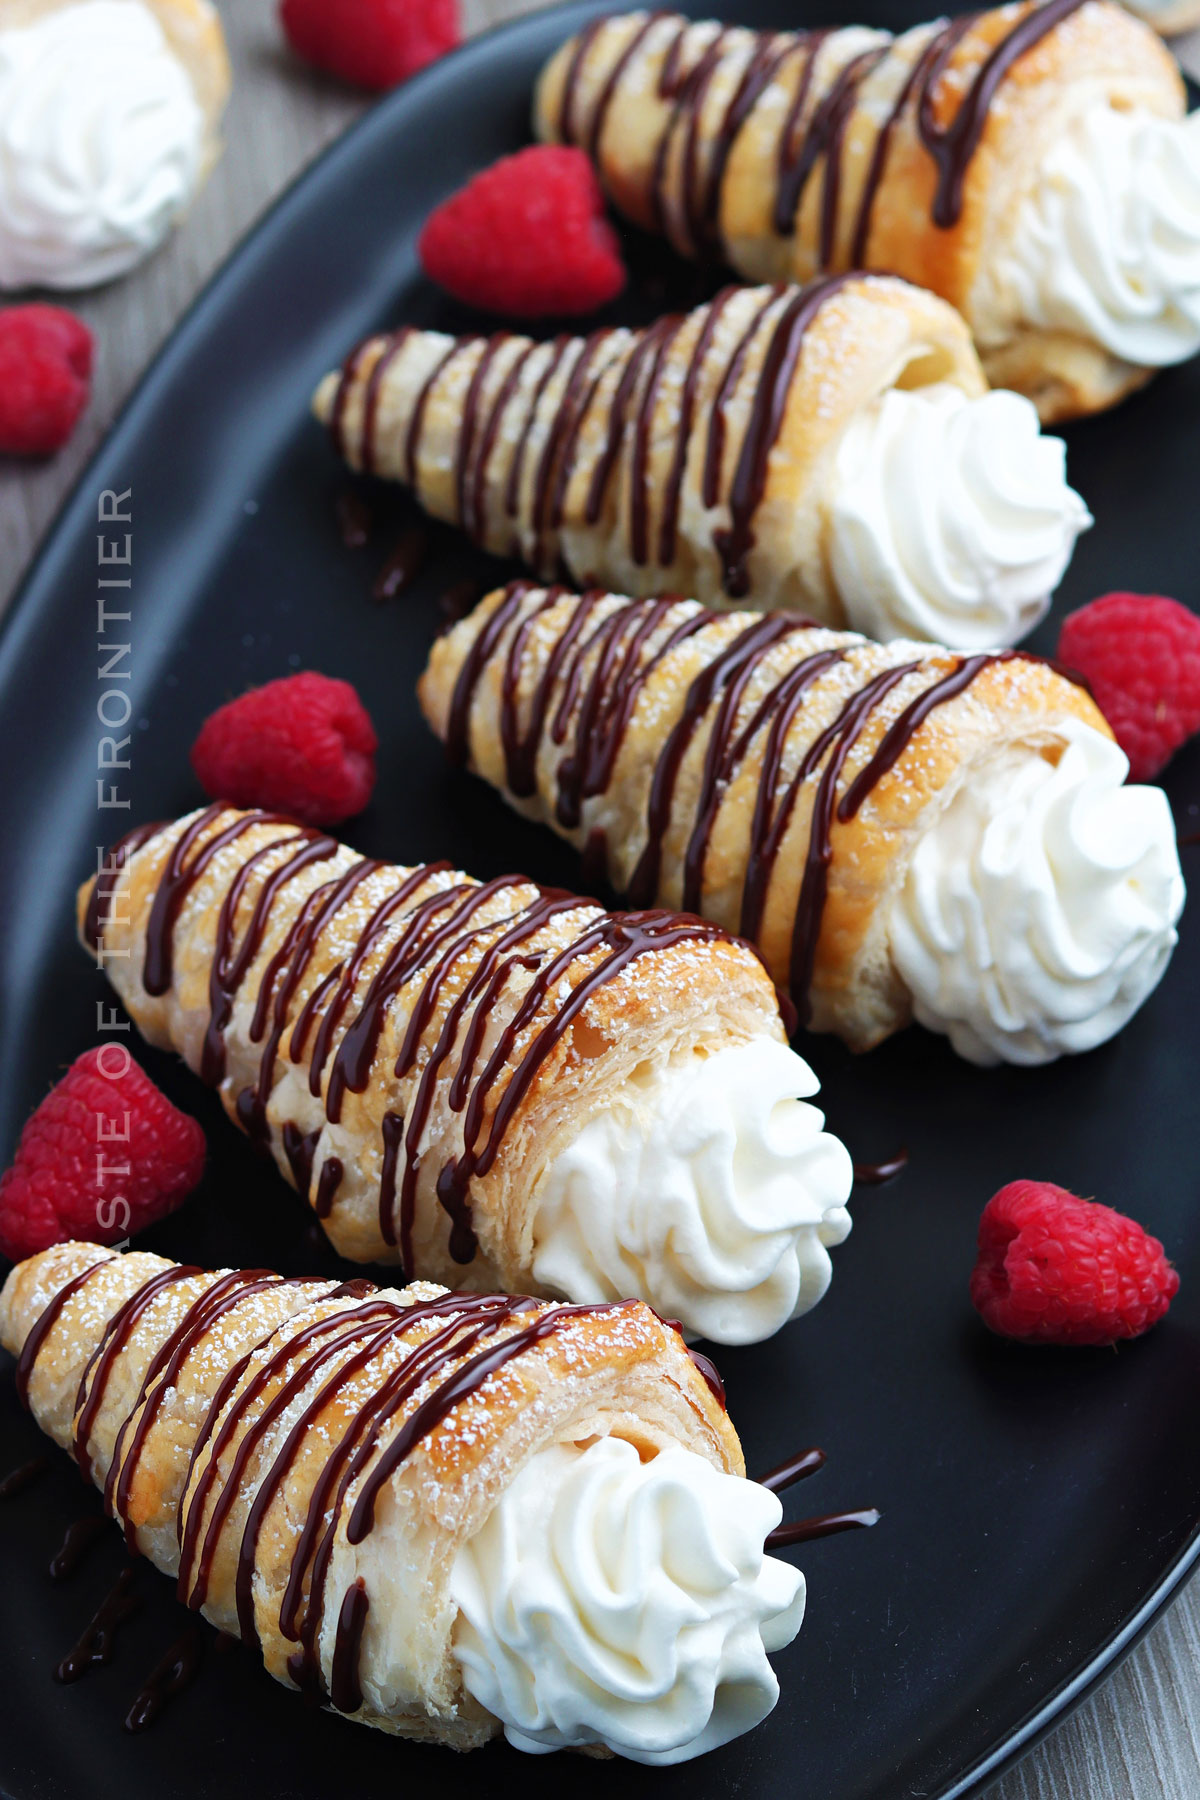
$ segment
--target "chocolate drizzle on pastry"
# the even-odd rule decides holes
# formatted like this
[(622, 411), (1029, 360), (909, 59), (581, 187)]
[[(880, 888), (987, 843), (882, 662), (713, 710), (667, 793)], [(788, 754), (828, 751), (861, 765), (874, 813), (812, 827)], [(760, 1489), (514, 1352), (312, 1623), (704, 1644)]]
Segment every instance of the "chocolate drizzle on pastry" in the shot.
[[(1084, 0), (1049, 0), (1028, 10), (990, 50), (946, 120), (940, 122), (940, 89), (958, 46), (986, 14), (965, 14), (937, 26), (901, 85), (895, 102), (877, 123), (858, 211), (843, 253), (838, 231), (846, 133), (852, 116), (865, 117), (862, 90), (876, 70), (884, 75), (903, 38), (868, 48), (841, 66), (822, 91), (816, 64), (832, 32), (758, 33), (748, 60), (743, 56), (744, 33), (721, 29), (710, 41), (697, 40), (696, 61), (682, 68), (691, 21), (676, 21), (662, 63), (659, 98), (671, 100), (653, 161), (648, 205), (660, 225), (666, 215), (669, 179), (678, 165), (684, 244), (694, 253), (720, 246), (720, 192), (737, 137), (773, 83), (794, 63), (799, 65), (791, 98), (779, 121), (772, 220), (779, 237), (793, 236), (810, 180), (822, 169), (817, 267), (866, 266), (872, 215), (896, 125), (911, 110), (919, 137), (937, 170), (930, 217), (939, 228), (952, 228), (961, 217), (966, 179), (997, 91), (1017, 61), (1082, 5)], [(614, 63), (589, 110), (581, 108), (581, 89), (590, 54), (609, 20), (596, 20), (580, 35), (565, 74), (556, 126), (559, 139), (581, 145), (596, 160), (612, 103), (655, 26), (672, 16), (658, 11), (647, 15)], [(703, 120), (710, 90), (726, 56), (743, 66), (728, 104), (715, 122)]]
[[(449, 1106), (463, 1117), (464, 1147), (445, 1161), (434, 1177), (437, 1197), (450, 1221), (449, 1253), (464, 1265), (476, 1256), (470, 1189), (492, 1169), (514, 1116), (544, 1064), (598, 991), (640, 958), (688, 942), (726, 941), (726, 933), (692, 916), (651, 909), (600, 915), (591, 902), (508, 875), (484, 884), (443, 880), (447, 864), (422, 865), (408, 873), (369, 915), (352, 950), (296, 1005), (321, 937), (356, 890), (385, 866), (364, 857), (309, 892), (258, 979), (249, 1037), (262, 1047), (256, 1080), (236, 1097), (237, 1117), (252, 1139), (265, 1147), (273, 1135), (267, 1111), (280, 1057), (308, 1065), (308, 1086), (332, 1125), (340, 1122), (346, 1095), (364, 1092), (371, 1079), (391, 1006), (403, 988), (407, 1015), (394, 1078), (415, 1078), (404, 1116), (393, 1110), (384, 1118), (379, 1227), (386, 1243), (397, 1245), (410, 1280), (415, 1272), (414, 1233), (424, 1137), (443, 1071), (453, 1057)], [(224, 1035), (236, 1001), (258, 961), (275, 911), (295, 878), (339, 854), (338, 844), (312, 828), (288, 828), (247, 852), (223, 889), (209, 983), (209, 1016), (199, 1073), (215, 1086), (225, 1075)], [(174, 928), (188, 894), (221, 854), (236, 849), (255, 827), (288, 824), (272, 813), (250, 812), (221, 824), (227, 810), (219, 803), (204, 810), (178, 835), (157, 885), (147, 923), (143, 983), (149, 993), (166, 993), (172, 979)], [(290, 1169), (320, 1218), (329, 1216), (345, 1171), (338, 1156), (326, 1155), (311, 1195), (320, 1135), (284, 1120), (278, 1128)], [(594, 711), (615, 752), (628, 717), (597, 690)], [(578, 927), (562, 948), (541, 949), (538, 940), (554, 920), (580, 914)], [(472, 970), (433, 1036), (441, 996), (470, 955)], [(589, 760), (576, 783), (581, 798), (608, 779), (609, 763)], [(386, 942), (386, 950), (361, 994), (360, 981), (368, 961)], [(84, 1446), (94, 1416), (85, 1409), (78, 1420)], [(498, 1005), (512, 1012), (499, 1031), (493, 1029)], [(125, 1326), (117, 1324), (108, 1354), (116, 1355)], [(492, 903), (509, 896), (511, 906), (497, 918)]]
[[(425, 418), (433, 387), (458, 359), (474, 359), (461, 403), (452, 474), (458, 523), (477, 542), (485, 542), (498, 514), (514, 523), (508, 551), (545, 570), (557, 565), (554, 536), (562, 527), (585, 421), (595, 416), (605, 376), (623, 362), (603, 416), (582, 517), (595, 526), (623, 455), (628, 457), (628, 526), (631, 555), (639, 566), (674, 563), (685, 475), (696, 428), (701, 375), (714, 364), (716, 334), (738, 287), (723, 289), (703, 310), (683, 376), (670, 462), (660, 495), (650, 467), (655, 413), (673, 343), (688, 322), (681, 314), (665, 317), (643, 331), (597, 330), (585, 338), (558, 337), (549, 344), (524, 343), (513, 357), (511, 334), (451, 339), (419, 389), (405, 432), (402, 479), (417, 485)], [(795, 291), (779, 284), (768, 289), (724, 359), (712, 368), (714, 396), (704, 430), (701, 461), (704, 505), (719, 506), (730, 408), (755, 341), (766, 333), (762, 370), (748, 399), (748, 414), (730, 477), (729, 524), (713, 534), (728, 594), (738, 598), (750, 589), (748, 558), (754, 546), (753, 519), (765, 492), (771, 454), (779, 438), (805, 335), (823, 306), (849, 279), (837, 274)], [(331, 413), (331, 428), (343, 457), (354, 451), (363, 469), (374, 469), (378, 459), (378, 390), (386, 372), (413, 335), (408, 328), (377, 344), (362, 414), (350, 436), (345, 395), (357, 381), (364, 351), (357, 350), (345, 367)], [(501, 491), (490, 486), (494, 454), (509, 410), (515, 441)], [(563, 383), (541, 449), (533, 460), (532, 439), (547, 392), (557, 379)], [(522, 545), (516, 523), (527, 488), (533, 546)], [(486, 408), (483, 394), (501, 358), (509, 364)], [(656, 536), (651, 528), (655, 502), (660, 506)]]
[(170, 1646), (136, 1694), (124, 1720), (124, 1729), (135, 1735), (153, 1724), (170, 1701), (189, 1686), (198, 1672), (202, 1662), (203, 1642), (199, 1628), (193, 1624)]
[[(219, 1338), (226, 1314), (276, 1283), (300, 1287), (313, 1305), (347, 1304), (304, 1321), (303, 1311), (269, 1329), (225, 1370), (196, 1433), (177, 1517), (180, 1599), (198, 1611), (207, 1601), (223, 1536), (241, 1496), (249, 1496), (235, 1546), (234, 1598), (242, 1640), (258, 1646), (254, 1583), (260, 1533), (299, 1459), (319, 1442), (324, 1450), (292, 1546), (279, 1617), (279, 1632), (295, 1646), (287, 1667), (298, 1687), (323, 1694), (320, 1642), (327, 1605), (338, 1605), (328, 1698), (337, 1711), (356, 1712), (364, 1703), (358, 1668), (371, 1605), (364, 1579), (357, 1576), (339, 1600), (328, 1592), (334, 1549), (340, 1540), (359, 1545), (373, 1529), (381, 1493), (416, 1447), (506, 1366), (579, 1321), (610, 1317), (616, 1326), (639, 1302), (566, 1306), (524, 1297), (447, 1293), (406, 1305), (359, 1278), (341, 1285), (314, 1280), (287, 1283), (267, 1271), (245, 1270), (212, 1277), (158, 1349), (119, 1431), (105, 1488), (106, 1504), (122, 1518), (130, 1545), (137, 1540), (129, 1512), (132, 1484), (161, 1400), (174, 1391), (187, 1357), (207, 1338)], [(116, 1358), (109, 1353), (175, 1280), (191, 1280), (196, 1272), (171, 1266), (150, 1276), (116, 1310), (81, 1383), (81, 1400), (95, 1417), (105, 1404)], [(137, 1605), (128, 1568), (58, 1673), (69, 1681), (111, 1654), (114, 1632)], [(141, 1719), (189, 1678), (200, 1647), (180, 1645), (165, 1656), (133, 1708)], [(62, 1309), (55, 1296), (27, 1341), (42, 1345)], [(723, 1406), (721, 1383), (708, 1360), (692, 1352), (697, 1369)], [(96, 1263), (65, 1285), (75, 1293), (106, 1263)], [(76, 1432), (76, 1456), (86, 1455), (86, 1438)]]
[[(768, 893), (802, 788), (815, 781), (806, 855), (792, 933), (789, 989), (801, 1025), (811, 1016), (810, 995), (834, 852), (834, 827), (852, 819), (934, 710), (964, 692), (993, 663), (1034, 656), (1011, 650), (960, 657), (904, 708), (884, 733), (872, 756), (842, 792), (838, 785), (851, 753), (887, 695), (909, 676), (927, 669), (927, 662), (907, 662), (884, 669), (852, 691), (832, 721), (813, 739), (790, 775), (785, 768), (790, 733), (810, 688), (845, 659), (854, 644), (820, 649), (789, 665), (744, 718), (745, 692), (766, 658), (791, 638), (815, 628), (794, 613), (756, 616), (708, 660), (688, 687), (679, 716), (661, 746), (650, 781), (643, 850), (627, 886), (628, 898), (638, 908), (652, 904), (659, 891), (663, 844), (674, 814), (680, 773), (689, 748), (703, 725), (709, 735), (697, 794), (688, 801), (694, 816), (684, 856), (683, 908), (690, 914), (703, 909), (705, 861), (721, 798), (754, 748), (761, 744), (761, 765), (750, 835), (738, 930), (752, 943), (761, 937)], [(532, 625), (564, 600), (564, 589), (516, 582), (483, 622), (462, 664), (451, 701), (446, 732), (446, 755), (459, 766), (469, 761), (471, 709), (484, 671), (502, 653), (500, 726), (507, 788), (517, 799), (536, 793), (536, 758), (545, 745), (566, 749), (557, 762), (554, 810), (558, 825), (572, 831), (582, 825), (584, 801), (607, 791), (640, 695), (652, 674), (680, 644), (721, 621), (722, 615), (691, 606), (672, 622), (678, 599), (619, 600), (594, 590), (575, 598), (521, 718), (518, 704), (526, 645)], [(593, 860), (606, 850), (597, 830), (587, 840)]]
[(45, 1455), (38, 1455), (13, 1469), (0, 1480), (0, 1502), (14, 1499), (26, 1491), (49, 1468), (50, 1458)]

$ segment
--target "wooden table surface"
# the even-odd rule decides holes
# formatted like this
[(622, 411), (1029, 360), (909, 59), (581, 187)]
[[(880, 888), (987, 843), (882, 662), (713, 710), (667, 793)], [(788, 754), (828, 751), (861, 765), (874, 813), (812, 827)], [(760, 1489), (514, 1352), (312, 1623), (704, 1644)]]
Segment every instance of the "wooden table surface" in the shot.
[[(91, 408), (68, 449), (45, 465), (19, 465), (0, 459), (0, 610), (6, 605), (57, 509), (141, 371), (203, 283), (281, 188), (359, 114), (362, 99), (298, 66), (285, 51), (275, 20), (274, 0), (220, 0), (235, 69), (234, 99), (227, 119), (226, 155), (177, 237), (143, 269), (106, 290), (72, 301), (97, 336), (97, 367)], [(987, 1792), (983, 1800), (1198, 1800), (1200, 1783), (1200, 1587), (1200, 1576), (1111, 1679), (1060, 1728)], [(529, 9), (529, 0), (462, 0), (465, 23), (473, 32)], [(1200, 77), (1199, 34), (1183, 48), (1184, 59)]]

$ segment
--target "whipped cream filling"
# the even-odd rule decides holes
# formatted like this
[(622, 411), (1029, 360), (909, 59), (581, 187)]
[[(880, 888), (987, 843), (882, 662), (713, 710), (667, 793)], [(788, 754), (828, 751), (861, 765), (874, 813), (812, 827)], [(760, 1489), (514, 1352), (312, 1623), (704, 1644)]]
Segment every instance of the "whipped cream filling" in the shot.
[(777, 1496), (755, 1483), (719, 1471), (700, 1456), (673, 1445), (643, 1464), (632, 1444), (604, 1437), (584, 1448), (556, 1445), (535, 1455), (506, 1490), (480, 1531), (459, 1551), (451, 1572), (451, 1594), (459, 1610), (452, 1641), (467, 1690), (499, 1720), (514, 1747), (535, 1753), (598, 1744), (635, 1761), (660, 1765), (688, 1760), (761, 1723), (777, 1701), (779, 1687), (766, 1655), (790, 1642), (801, 1626), (806, 1586), (801, 1572), (764, 1553), (764, 1540), (783, 1515)]
[(192, 198), (201, 173), (205, 124), (188, 73), (171, 49), (156, 16), (138, 0), (97, 0), (54, 10), (26, 26), (0, 31), (0, 288), (42, 286), (65, 289), (91, 286), (124, 273), (157, 246)]
[(749, 1343), (766, 1337), (820, 1300), (831, 1279), (829, 1248), (844, 1241), (852, 1224), (846, 1206), (853, 1180), (852, 1160), (841, 1142), (823, 1129), (824, 1115), (806, 1102), (820, 1086), (804, 1059), (773, 1039), (763, 1038), (706, 1054), (689, 1052), (643, 1070), (552, 1162), (540, 1191), (533, 1229), (533, 1275), (543, 1288), (581, 1303), (640, 1297), (693, 1333), (724, 1343)]
[(1179, 362), (1200, 351), (1200, 112), (1175, 121), (1096, 104), (1080, 115), (1044, 159), (1039, 183), (1019, 212), (1013, 237), (998, 265), (998, 273), (1014, 294), (1026, 323), (1092, 338), (1123, 361), (1150, 368)]
[(892, 905), (889, 924), (892, 954), (921, 1024), (947, 1034), (959, 1054), (978, 1064), (1038, 1064), (1099, 1045), (1119, 1031), (1159, 982), (1170, 957), (1185, 896), (1171, 811), (1161, 789), (1124, 785), (1128, 760), (1112, 741), (1080, 721), (1062, 727), (1065, 746), (1056, 765), (1031, 749), (1017, 749), (972, 775), (917, 846), (903, 887)]
[(852, 628), (880, 641), (916, 637), (971, 651), (1015, 643), (1038, 623), (1069, 562), (1078, 535), (1092, 523), (1087, 507), (1065, 480), (1065, 444), (1043, 434), (1032, 402), (1009, 391), (970, 397), (949, 382), (910, 390), (889, 389), (850, 423), (838, 447), (829, 519), (831, 567)]

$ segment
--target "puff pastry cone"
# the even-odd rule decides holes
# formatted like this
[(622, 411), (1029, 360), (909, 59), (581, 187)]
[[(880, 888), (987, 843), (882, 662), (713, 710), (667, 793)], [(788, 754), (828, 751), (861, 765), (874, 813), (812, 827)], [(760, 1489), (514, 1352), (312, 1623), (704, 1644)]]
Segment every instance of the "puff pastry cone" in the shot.
[(1177, 66), (1154, 31), (1108, 0), (1019, 0), (1019, 4), (937, 20), (897, 36), (857, 27), (804, 33), (758, 32), (645, 11), (600, 18), (563, 46), (542, 72), (533, 113), (538, 136), (586, 148), (617, 208), (691, 257), (718, 251), (746, 280), (807, 280), (819, 272), (874, 266), (931, 288), (959, 308), (975, 336), (990, 382), (1031, 397), (1046, 422), (1102, 410), (1142, 384), (1153, 369), (1200, 350), (1200, 142)]
[(124, 274), (157, 247), (190, 204), (219, 156), (221, 123), (231, 88), (230, 62), (218, 11), (210, 0), (107, 0), (99, 13), (96, 0), (0, 0), (0, 288), (87, 288)]
[(1124, 786), (1128, 764), (1087, 692), (1041, 659), (1013, 651), (963, 655), (907, 642), (882, 646), (783, 615), (721, 614), (679, 599), (641, 600), (516, 583), (491, 595), (434, 646), (418, 690), (425, 715), (455, 761), (481, 774), (523, 814), (545, 822), (586, 852), (590, 866), (633, 904), (684, 905), (754, 942), (803, 1023), (866, 1050), (915, 1017), (975, 1062), (1037, 1063), (1100, 1043), (1124, 1025), (1164, 973), (1184, 895), (1171, 812), (1160, 789)]
[[(259, 1651), (271, 1675), (367, 1725), (467, 1751), (504, 1730), (517, 1747), (609, 1749), (648, 1763), (681, 1761), (745, 1731), (769, 1713), (779, 1691), (766, 1655), (794, 1637), (804, 1612), (804, 1576), (765, 1550), (837, 1527), (837, 1514), (784, 1527), (775, 1492), (749, 1480), (713, 1366), (689, 1353), (679, 1332), (640, 1301), (581, 1306), (456, 1292), (422, 1281), (397, 1290), (356, 1281), (287, 1279), (262, 1269), (206, 1272), (152, 1255), (69, 1241), (16, 1266), (0, 1294), (0, 1340), (18, 1359), (18, 1388), (42, 1429), (74, 1455), (134, 1548), (177, 1581), (181, 1600)], [(818, 1451), (764, 1477), (776, 1489), (819, 1465)]]
[(311, 827), (219, 805), (125, 839), (79, 895), (81, 932), (147, 1041), (179, 1052), (312, 1205), (335, 1249), (353, 1261), (399, 1262), (407, 1273), (478, 1291), (536, 1292), (583, 1302), (641, 1297), (694, 1333), (733, 1343), (761, 1339), (820, 1299), (830, 1279), (829, 1249), (849, 1233), (850, 1156), (811, 1104), (817, 1078), (786, 1043), (775, 989), (755, 951), (701, 920), (652, 910), (626, 916), (512, 875), (481, 884), (441, 863), (404, 869), (364, 857)]
[(684, 317), (666, 317), (644, 331), (608, 330), (537, 345), (520, 336), (460, 337), (410, 330), (370, 340), (318, 388), (316, 411), (353, 467), (407, 483), (429, 513), (462, 527), (491, 552), (517, 556), (545, 578), (564, 568), (583, 584), (596, 580), (636, 595), (679, 590), (708, 603), (787, 607), (882, 638), (917, 635), (968, 647), (1014, 641), (1040, 618), (1090, 515), (1066, 482), (1063, 444), (1041, 436), (1033, 406), (1016, 395), (990, 394), (964, 324), (944, 301), (898, 280), (857, 276), (792, 287), (731, 288)]

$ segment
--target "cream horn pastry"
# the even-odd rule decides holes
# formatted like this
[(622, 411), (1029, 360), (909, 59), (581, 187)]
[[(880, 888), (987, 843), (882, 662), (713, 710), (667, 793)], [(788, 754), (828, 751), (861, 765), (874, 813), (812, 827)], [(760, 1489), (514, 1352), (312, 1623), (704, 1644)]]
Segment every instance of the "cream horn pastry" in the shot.
[(481, 884), (441, 863), (404, 869), (361, 856), (322, 833), (264, 812), (238, 812), (220, 805), (132, 835), (79, 895), (81, 933), (149, 1042), (179, 1052), (312, 1205), (336, 1250), (355, 1261), (400, 1262), (406, 1272), (472, 1289), (543, 1293), (583, 1302), (641, 1297), (692, 1332), (727, 1342), (757, 1341), (817, 1302), (830, 1281), (829, 1249), (849, 1233), (850, 1157), (809, 1101), (819, 1086), (807, 1064), (788, 1048), (774, 988), (754, 949), (699, 919), (654, 910), (625, 915), (512, 875)]
[(756, 943), (779, 986), (789, 988), (801, 1022), (866, 1050), (916, 1017), (974, 1062), (1038, 1063), (1100, 1043), (1121, 1028), (1158, 982), (1171, 954), (1184, 895), (1170, 807), (1159, 788), (1124, 786), (1129, 765), (1088, 693), (1041, 659), (1012, 650), (965, 656), (912, 643), (875, 644), (782, 615), (720, 614), (681, 599), (639, 600), (516, 583), (491, 595), (434, 646), (418, 690), (425, 715), (455, 761), (477, 771), (525, 815), (548, 823), (634, 904), (683, 905)]
[(16, 1266), (0, 1294), (0, 1340), (18, 1358), (18, 1388), (42, 1429), (78, 1459), (133, 1547), (177, 1581), (181, 1600), (258, 1651), (271, 1675), (366, 1725), (468, 1751), (501, 1732), (523, 1750), (606, 1749), (649, 1764), (684, 1761), (753, 1727), (773, 1708), (779, 1689), (766, 1654), (792, 1641), (804, 1614), (804, 1576), (764, 1551), (783, 1510), (774, 1492), (745, 1478), (743, 1454), (712, 1365), (690, 1356), (678, 1331), (639, 1301), (582, 1306), (451, 1292), (426, 1282), (381, 1290), (367, 1281), (289, 1280), (264, 1270), (206, 1272), (152, 1255), (71, 1241)]
[(808, 280), (818, 273), (865, 267), (884, 269), (935, 291), (959, 309), (973, 332), (991, 383), (1031, 397), (1045, 422), (1096, 412), (1142, 384), (1154, 369), (1192, 357), (1200, 347), (1200, 118), (1185, 118), (1185, 90), (1177, 65), (1154, 31), (1108, 0), (1020, 0), (1017, 4), (935, 21), (898, 35), (862, 27), (776, 34), (644, 11), (601, 18), (563, 46), (542, 73), (534, 111), (540, 137), (580, 145), (591, 155), (615, 204), (639, 225), (664, 232), (684, 255), (718, 252), (748, 281)]
[(460, 337), (410, 330), (370, 340), (318, 389), (315, 408), (352, 466), (407, 483), (432, 515), (462, 526), (481, 545), (551, 578), (564, 567), (584, 585), (596, 580), (636, 595), (677, 590), (716, 605), (743, 599), (758, 607), (786, 607), (881, 638), (922, 636), (968, 648), (1014, 641), (1040, 619), (1090, 515), (1066, 481), (1063, 443), (1041, 436), (1033, 405), (1017, 395), (990, 393), (963, 323), (944, 302), (901, 281), (859, 276), (795, 288), (728, 289), (705, 306), (638, 331), (616, 329), (539, 344), (519, 336)]

